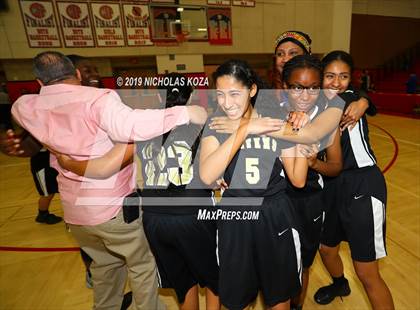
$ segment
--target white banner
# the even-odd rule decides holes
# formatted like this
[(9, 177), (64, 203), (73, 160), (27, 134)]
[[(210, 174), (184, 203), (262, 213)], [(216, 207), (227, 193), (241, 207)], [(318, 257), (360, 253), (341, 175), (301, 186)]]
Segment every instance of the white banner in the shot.
[(72, 2), (61, 2), (57, 1), (56, 3), (64, 41), (65, 47), (94, 47), (95, 45), (93, 35), (92, 26), (89, 14), (88, 3)]
[(29, 46), (37, 48), (42, 47), (61, 47), (61, 42), (58, 31), (57, 22), (56, 22), (54, 9), (51, 1), (19, 1), (22, 15), (22, 19), (24, 24)]
[(127, 41), (128, 46), (142, 46), (153, 45), (153, 42), (151, 41), (150, 24), (150, 16), (149, 9), (147, 5), (123, 4), (123, 10)]
[(124, 34), (120, 9), (120, 5), (117, 3), (90, 3), (92, 12), (94, 29), (95, 29), (95, 34), (97, 46), (102, 47), (108, 47), (125, 46)]

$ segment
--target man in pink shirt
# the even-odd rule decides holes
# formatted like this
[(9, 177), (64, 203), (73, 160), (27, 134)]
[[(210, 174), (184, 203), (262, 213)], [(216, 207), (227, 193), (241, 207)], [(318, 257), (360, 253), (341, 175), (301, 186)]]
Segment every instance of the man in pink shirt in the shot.
[[(39, 141), (50, 148), (79, 160), (100, 157), (109, 151), (114, 145), (114, 141), (125, 142), (150, 139), (163, 134), (175, 127), (189, 122), (204, 124), (206, 117), (205, 109), (197, 106), (179, 106), (163, 110), (134, 110), (123, 104), (119, 96), (113, 90), (80, 86), (80, 73), (65, 56), (57, 52), (44, 52), (34, 57), (34, 72), (41, 87), (40, 94), (22, 96), (13, 104), (12, 113), (17, 122)], [(151, 253), (139, 218), (128, 224), (123, 221), (122, 208), (123, 198), (135, 190), (135, 173), (134, 164), (130, 164), (109, 178), (100, 180), (81, 177), (62, 168), (57, 162), (56, 158), (51, 155), (51, 166), (57, 169), (59, 173), (57, 178), (64, 212), (64, 219), (69, 225), (74, 236), (81, 246), (93, 259), (92, 272), (94, 284), (94, 309), (119, 309), (122, 301), (127, 271), (136, 309), (153, 310), (164, 306), (158, 301), (156, 269), (154, 259)]]

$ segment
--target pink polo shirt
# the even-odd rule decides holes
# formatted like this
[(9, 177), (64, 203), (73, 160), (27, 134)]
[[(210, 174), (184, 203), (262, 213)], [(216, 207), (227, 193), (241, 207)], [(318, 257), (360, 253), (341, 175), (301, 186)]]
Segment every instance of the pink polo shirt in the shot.
[[(188, 123), (189, 119), (186, 107), (175, 107), (164, 110), (134, 110), (123, 104), (117, 93), (109, 89), (100, 89), (75, 85), (62, 84), (41, 87), (40, 95), (25, 95), (19, 98), (12, 106), (12, 113), (17, 122), (42, 143), (61, 153), (70, 155), (73, 159), (80, 160), (100, 157), (109, 151), (114, 145), (113, 141), (125, 142), (147, 140), (160, 135), (170, 130), (174, 127)], [(51, 166), (60, 171), (57, 179), (66, 222), (78, 225), (95, 225), (103, 223), (114, 217), (122, 207), (122, 201), (125, 196), (133, 191), (135, 187), (135, 165), (131, 164), (109, 178), (100, 180), (82, 177), (64, 169), (59, 165), (55, 157), (51, 155)]]

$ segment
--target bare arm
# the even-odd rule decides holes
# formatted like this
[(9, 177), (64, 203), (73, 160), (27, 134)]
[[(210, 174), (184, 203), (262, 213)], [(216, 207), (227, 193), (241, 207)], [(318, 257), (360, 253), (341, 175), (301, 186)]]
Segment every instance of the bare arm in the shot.
[(63, 168), (72, 172), (78, 175), (91, 178), (104, 179), (109, 177), (125, 167), (133, 161), (134, 148), (134, 144), (120, 144), (118, 143), (107, 153), (101, 157), (89, 160), (79, 161), (71, 159), (68, 155), (54, 153), (59, 163)]
[(200, 162), (200, 177), (203, 182), (208, 185), (212, 184), (221, 177), (230, 162), (245, 140), (247, 135), (247, 128), (246, 124), (243, 124), (233, 133), (230, 136), (224, 143), (220, 144), (214, 136), (209, 136), (204, 138), (201, 143)]
[(317, 143), (321, 140), (327, 135), (331, 133), (337, 129), (340, 120), (342, 115), (342, 110), (338, 108), (332, 107), (324, 111), (310, 123), (309, 123), (304, 127), (297, 131), (292, 132), (289, 124), (282, 129), (274, 132), (269, 132), (268, 135), (280, 139), (286, 140), (292, 142), (304, 144), (308, 144)]
[[(342, 130), (346, 129), (348, 127), (353, 128), (355, 125), (359, 120), (366, 112), (370, 107), (369, 101), (365, 98), (361, 97), (359, 100), (351, 102), (350, 104), (345, 111), (343, 115), (342, 119), (340, 123), (340, 126)], [(376, 114), (376, 112), (372, 115)]]
[(303, 188), (306, 183), (308, 167), (308, 161), (299, 151), (299, 145), (283, 150), (282, 149), (281, 157), (285, 170), (289, 179), (293, 185), (298, 188)]
[(338, 130), (334, 136), (332, 144), (326, 148), (327, 161), (318, 160), (316, 156), (316, 153), (311, 156), (308, 160), (309, 167), (313, 169), (322, 175), (332, 177), (337, 176), (341, 172), (342, 168), (342, 153), (340, 141), (340, 134)]
[(369, 115), (371, 116), (375, 116), (377, 113), (377, 109), (374, 103), (366, 92), (362, 90), (355, 91), (360, 95), (361, 98), (356, 102), (360, 102), (364, 100), (363, 99), (367, 101), (368, 105), (368, 107), (365, 112)]
[(264, 118), (242, 118), (239, 123), (239, 127), (235, 130), (234, 130), (226, 141), (220, 145), (217, 139), (213, 136), (209, 136), (203, 139), (201, 143), (200, 164), (200, 177), (203, 182), (208, 185), (212, 185), (215, 181), (219, 179), (222, 175), (230, 162), (245, 140), (248, 134), (253, 134), (258, 135), (274, 131), (279, 130), (285, 125), (282, 121), (266, 117)]

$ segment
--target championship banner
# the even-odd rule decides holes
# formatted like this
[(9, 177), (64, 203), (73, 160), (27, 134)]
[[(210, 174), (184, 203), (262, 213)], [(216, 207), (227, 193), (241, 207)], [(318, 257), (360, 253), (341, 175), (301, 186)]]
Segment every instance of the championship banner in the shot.
[(57, 1), (56, 4), (60, 22), (65, 46), (68, 47), (94, 47), (95, 45), (93, 35), (91, 20), (90, 20), (88, 4), (86, 3), (77, 2)]
[(171, 41), (176, 43), (176, 39), (171, 37), (171, 23), (175, 22), (177, 18), (177, 8), (173, 7), (152, 7), (153, 21), (154, 41), (157, 42), (160, 40), (160, 42), (165, 41)]
[(235, 6), (252, 7), (255, 7), (255, 2), (257, 1), (253, 0), (231, 0), (234, 2), (232, 4)]
[(110, 47), (125, 46), (124, 34), (121, 15), (120, 7), (119, 3), (90, 3), (93, 20), (93, 26), (94, 24), (96, 42), (98, 47)]
[(21, 12), (29, 47), (33, 48), (48, 47), (60, 47), (62, 46), (58, 31), (57, 23), (53, 6), (52, 1), (45, 1), (42, 0), (38, 1), (19, 1)]
[(231, 0), (207, 0), (207, 4), (210, 5), (226, 6), (230, 6), (231, 4)]
[(208, 22), (209, 28), (209, 43), (215, 45), (232, 45), (232, 33), (231, 12), (231, 8), (208, 8), (207, 13)]
[(169, 4), (167, 3), (175, 4), (175, 0), (151, 0), (151, 3), (162, 3)]
[(125, 24), (126, 30), (127, 46), (142, 46), (153, 45), (151, 39), (150, 26), (151, 28), (150, 19), (149, 8), (147, 5), (129, 4), (123, 4), (123, 13)]

